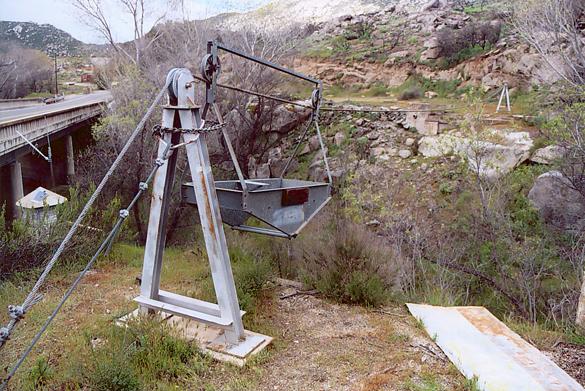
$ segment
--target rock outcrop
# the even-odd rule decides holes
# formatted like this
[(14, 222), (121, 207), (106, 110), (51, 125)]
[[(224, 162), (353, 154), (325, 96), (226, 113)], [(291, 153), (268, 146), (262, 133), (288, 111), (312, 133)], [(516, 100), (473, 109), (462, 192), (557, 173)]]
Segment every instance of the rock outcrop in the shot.
[(551, 171), (539, 176), (529, 193), (528, 197), (546, 223), (559, 229), (570, 232), (581, 232), (585, 227), (585, 198), (577, 191), (572, 186), (570, 181), (559, 172), (555, 171)]

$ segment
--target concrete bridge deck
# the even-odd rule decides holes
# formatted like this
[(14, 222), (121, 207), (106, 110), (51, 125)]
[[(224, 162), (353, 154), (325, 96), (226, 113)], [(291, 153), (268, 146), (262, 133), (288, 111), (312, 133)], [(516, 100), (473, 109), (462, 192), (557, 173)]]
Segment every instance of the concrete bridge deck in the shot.
[(33, 144), (38, 141), (44, 143), (47, 136), (52, 136), (74, 125), (98, 116), (103, 110), (103, 105), (111, 99), (110, 91), (102, 91), (88, 95), (67, 96), (64, 101), (53, 104), (6, 110), (0, 111), (0, 166), (13, 162), (22, 150), (28, 150), (29, 144), (23, 139), (22, 135)]
[[(4, 109), (0, 111), (0, 207), (7, 202), (7, 211), (14, 215), (18, 214), (15, 205), (16, 201), (24, 196), (23, 178), (27, 178), (27, 172), (23, 177), (22, 162), (30, 163), (33, 149), (28, 142), (39, 148), (46, 146), (49, 137), (52, 145), (58, 149), (66, 150), (66, 156), (60, 155), (59, 160), (66, 160), (67, 179), (75, 175), (73, 141), (73, 134), (80, 129), (88, 129), (94, 119), (101, 115), (107, 103), (112, 99), (109, 91), (100, 91), (89, 95), (66, 96), (63, 101), (52, 104), (44, 104), (14, 109)], [(38, 161), (28, 168), (35, 172), (41, 172), (45, 162)], [(55, 161), (55, 155), (50, 166), (52, 182), (54, 182), (53, 165), (61, 163)]]

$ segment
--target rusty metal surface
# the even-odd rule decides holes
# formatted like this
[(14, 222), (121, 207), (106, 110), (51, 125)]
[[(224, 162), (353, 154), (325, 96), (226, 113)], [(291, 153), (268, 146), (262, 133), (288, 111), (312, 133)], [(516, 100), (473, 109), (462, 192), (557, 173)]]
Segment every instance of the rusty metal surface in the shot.
[(504, 390), (517, 391), (575, 391), (585, 389), (546, 356), (515, 333), (483, 307), (442, 307), (414, 304), (407, 304), (412, 315), (421, 320), (428, 333), (460, 371), (469, 379), (477, 377), (479, 389), (489, 391), (500, 391)]

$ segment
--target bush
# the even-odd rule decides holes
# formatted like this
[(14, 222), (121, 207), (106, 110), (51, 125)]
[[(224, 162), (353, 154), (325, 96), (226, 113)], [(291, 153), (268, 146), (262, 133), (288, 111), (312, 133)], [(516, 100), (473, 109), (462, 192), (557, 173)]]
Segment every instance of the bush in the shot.
[(91, 389), (95, 391), (138, 391), (143, 389), (137, 376), (127, 361), (113, 357), (109, 360), (98, 361), (93, 369), (88, 375)]
[(47, 385), (50, 380), (54, 377), (54, 370), (50, 366), (45, 357), (39, 357), (32, 368), (30, 370), (28, 374), (27, 382), (28, 387), (32, 390), (37, 390)]
[(250, 313), (254, 311), (262, 289), (272, 276), (272, 268), (269, 261), (261, 255), (243, 251), (235, 245), (230, 253), (238, 298), (241, 309)]
[[(361, 226), (341, 216), (329, 216), (321, 217), (320, 223), (315, 223), (310, 231), (298, 238), (294, 246), (287, 249), (288, 255), (277, 255), (281, 260), (288, 259), (290, 264), (282, 268), (294, 274), (290, 277), (301, 279), (327, 297), (340, 302), (363, 305), (370, 307), (380, 306), (386, 302), (397, 279), (398, 269), (391, 251), (377, 236)], [(328, 220), (327, 225), (320, 225)]]
[[(83, 194), (77, 188), (71, 188), (67, 202), (58, 206), (56, 210), (57, 217), (55, 222), (47, 224), (41, 224), (34, 221), (30, 218), (14, 220), (10, 226), (5, 222), (4, 210), (0, 209), (0, 273), (0, 281), (14, 273), (43, 265), (63, 239), (87, 200), (93, 189)], [(116, 218), (120, 205), (119, 199), (115, 198), (105, 209), (95, 207), (86, 218), (61, 257), (64, 263), (73, 263), (79, 260), (83, 262), (97, 250), (97, 243), (101, 237), (105, 237), (105, 232), (110, 230), (111, 226)]]
[(455, 29), (447, 28), (440, 31), (437, 36), (441, 50), (441, 56), (444, 58), (442, 66), (447, 67), (455, 65), (467, 59), (471, 58), (488, 50), (498, 41), (501, 33), (501, 24), (486, 22), (484, 23), (472, 23), (467, 25), (461, 29)]
[(405, 90), (399, 94), (398, 99), (401, 100), (409, 100), (418, 99), (422, 97), (423, 95), (423, 91), (418, 87), (412, 87)]

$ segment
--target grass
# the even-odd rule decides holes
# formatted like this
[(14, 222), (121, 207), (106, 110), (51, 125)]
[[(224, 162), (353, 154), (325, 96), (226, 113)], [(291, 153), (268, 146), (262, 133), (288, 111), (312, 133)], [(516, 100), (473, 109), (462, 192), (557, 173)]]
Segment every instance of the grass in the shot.
[[(141, 273), (143, 248), (123, 243), (116, 245), (108, 257), (99, 261), (95, 270), (86, 277), (11, 383), (14, 389), (92, 389), (124, 390), (147, 389), (175, 389), (179, 384), (181, 389), (224, 389), (214, 373), (219, 374), (228, 383), (233, 382), (233, 389), (244, 383), (254, 384), (258, 374), (253, 365), (244, 371), (214, 362), (198, 352), (197, 348), (178, 338), (159, 324), (150, 322), (137, 323), (126, 329), (113, 326), (112, 321), (137, 307), (131, 299), (139, 294), (135, 279)], [(209, 266), (202, 245), (188, 248), (166, 248), (162, 272), (162, 287), (177, 293), (212, 301), (215, 295), (210, 278)], [(272, 328), (265, 309), (258, 315), (256, 308), (264, 305), (263, 286), (272, 271), (267, 259), (259, 259), (242, 246), (233, 246), (241, 249), (232, 253), (234, 276), (242, 305), (251, 312), (244, 320), (247, 328), (260, 331)], [(44, 321), (78, 271), (80, 267), (59, 267), (50, 275), (44, 299), (27, 314), (26, 324), (21, 324), (0, 357), (0, 367), (9, 368), (32, 336)], [(31, 285), (30, 278), (39, 274), (36, 270), (26, 274), (22, 273), (0, 283), (0, 304), (4, 309), (8, 304), (19, 302)], [(2, 315), (0, 322), (5, 323), (7, 319)], [(94, 347), (91, 342), (100, 342)]]

